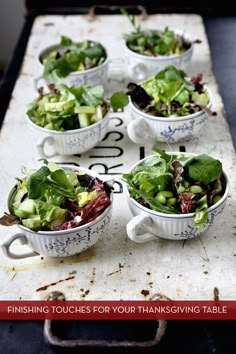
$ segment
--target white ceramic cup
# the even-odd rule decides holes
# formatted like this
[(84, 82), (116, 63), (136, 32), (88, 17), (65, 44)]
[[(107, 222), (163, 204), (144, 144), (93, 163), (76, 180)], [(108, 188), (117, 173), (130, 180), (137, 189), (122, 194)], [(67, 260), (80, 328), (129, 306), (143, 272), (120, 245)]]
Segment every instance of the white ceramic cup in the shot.
[[(135, 52), (131, 50), (125, 44), (125, 49), (127, 65), (128, 75), (130, 79), (137, 83), (148, 78), (149, 77), (155, 74), (166, 67), (166, 66), (173, 65), (178, 69), (186, 70), (191, 60), (193, 53), (193, 44), (191, 44), (190, 48), (183, 53), (178, 55), (172, 55), (146, 56)], [(176, 34), (183, 35), (183, 32), (179, 30), (173, 30)], [(191, 40), (189, 36), (185, 35), (184, 36), (187, 40)]]
[[(135, 143), (140, 144), (144, 144), (148, 141), (154, 142), (163, 142), (174, 143), (182, 141), (187, 141), (198, 135), (205, 124), (206, 124), (208, 117), (207, 111), (202, 110), (193, 114), (180, 117), (161, 117), (153, 116), (142, 111), (135, 106), (130, 99), (129, 102), (129, 109), (131, 114), (132, 120), (127, 126), (128, 137)], [(207, 88), (209, 98), (209, 102), (207, 106), (208, 110), (211, 106), (212, 102), (212, 96), (210, 90)]]
[(27, 122), (34, 132), (37, 139), (37, 150), (40, 156), (46, 158), (50, 158), (59, 155), (67, 155), (82, 154), (87, 151), (88, 151), (101, 142), (107, 132), (109, 123), (109, 112), (102, 120), (101, 120), (87, 127), (78, 129), (64, 131), (60, 131), (50, 130), (39, 126), (32, 122), (30, 118), (26, 115)]
[[(97, 218), (89, 223), (73, 228), (67, 230), (53, 231), (33, 231), (21, 225), (17, 225), (19, 232), (7, 237), (1, 245), (4, 254), (11, 259), (21, 259), (36, 256), (40, 254), (49, 257), (64, 257), (76, 255), (95, 245), (101, 237), (105, 235), (110, 223), (112, 212), (112, 206), (113, 196), (111, 192), (110, 198), (111, 204)], [(26, 252), (18, 253), (11, 250), (11, 246), (17, 239), (21, 244), (30, 246), (31, 250)], [(96, 177), (99, 175), (85, 168), (66, 165), (66, 168), (70, 168), (76, 170), (83, 171), (88, 174)], [(8, 208), (10, 209), (11, 200), (15, 192), (15, 186), (10, 193), (8, 199)]]
[[(226, 188), (223, 196), (219, 201), (208, 209), (208, 218), (206, 222), (202, 227), (198, 228), (193, 224), (193, 213), (183, 214), (167, 214), (151, 210), (143, 206), (134, 199), (131, 198), (126, 183), (124, 189), (127, 196), (129, 206), (131, 211), (134, 216), (129, 222), (126, 227), (128, 238), (137, 243), (143, 243), (148, 241), (155, 240), (159, 237), (161, 238), (173, 240), (181, 240), (193, 238), (198, 236), (205, 232), (209, 226), (213, 225), (217, 217), (224, 209), (229, 191), (229, 179), (224, 171), (224, 176), (226, 184)], [(131, 171), (138, 165), (152, 156), (150, 156), (141, 160), (133, 166), (130, 170)]]
[[(63, 82), (69, 86), (74, 85), (86, 85), (93, 86), (101, 84), (105, 86), (107, 84), (108, 76), (108, 72), (109, 66), (111, 62), (107, 57), (103, 63), (93, 68), (88, 69), (81, 71), (76, 71), (72, 72), (66, 77), (62, 78)], [(43, 70), (42, 58), (46, 56), (51, 52), (59, 49), (61, 45), (53, 45), (46, 48), (40, 53), (38, 62), (41, 69)], [(54, 82), (53, 78), (50, 74), (45, 81), (49, 84)], [(38, 86), (37, 82), (43, 78), (39, 76), (39, 78), (35, 80), (35, 86)]]

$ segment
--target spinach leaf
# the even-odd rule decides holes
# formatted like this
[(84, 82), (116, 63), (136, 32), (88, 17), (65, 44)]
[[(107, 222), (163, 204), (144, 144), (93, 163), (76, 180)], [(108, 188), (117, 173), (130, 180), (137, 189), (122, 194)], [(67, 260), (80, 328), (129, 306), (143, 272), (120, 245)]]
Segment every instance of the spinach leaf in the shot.
[(186, 161), (184, 166), (187, 173), (189, 177), (193, 180), (197, 182), (200, 182), (204, 184), (208, 184), (216, 179), (221, 175), (222, 171), (222, 165), (220, 161), (213, 158), (207, 155), (203, 154), (202, 155), (194, 156), (189, 159)]

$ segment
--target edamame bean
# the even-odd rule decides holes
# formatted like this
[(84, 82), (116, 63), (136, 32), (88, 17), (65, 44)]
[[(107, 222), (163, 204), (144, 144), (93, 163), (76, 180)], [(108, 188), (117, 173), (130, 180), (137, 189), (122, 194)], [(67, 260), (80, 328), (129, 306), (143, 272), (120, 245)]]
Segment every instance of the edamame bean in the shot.
[(177, 199), (173, 197), (174, 198), (169, 198), (167, 201), (167, 205), (170, 206), (174, 206), (172, 205), (176, 204)]
[(177, 189), (177, 193), (180, 194), (184, 192), (185, 191), (185, 187), (180, 184), (178, 188)]
[(202, 190), (201, 186), (197, 185), (193, 185), (189, 187), (189, 189), (191, 193), (197, 194), (202, 192)]
[(166, 200), (165, 195), (164, 197), (161, 193), (160, 195), (161, 192), (159, 192), (156, 197), (156, 198), (158, 201), (158, 202), (162, 204), (166, 204)]
[(163, 191), (161, 191), (157, 194), (160, 195), (161, 195), (165, 197), (166, 198), (172, 198), (174, 196), (173, 192), (165, 190)]
[(221, 198), (221, 196), (219, 195), (215, 195), (213, 198), (212, 202), (214, 203), (212, 204), (216, 204)]

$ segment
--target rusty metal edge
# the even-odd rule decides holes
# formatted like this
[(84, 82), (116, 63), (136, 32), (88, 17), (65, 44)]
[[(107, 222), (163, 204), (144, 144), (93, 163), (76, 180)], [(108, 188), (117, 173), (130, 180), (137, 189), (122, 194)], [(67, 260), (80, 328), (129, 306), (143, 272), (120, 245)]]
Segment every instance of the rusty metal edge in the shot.
[(134, 348), (141, 347), (152, 347), (158, 344), (165, 334), (166, 329), (167, 325), (167, 321), (163, 320), (157, 320), (157, 328), (156, 333), (154, 339), (141, 342), (125, 340), (124, 341), (110, 340), (90, 340), (80, 339), (66, 340), (58, 338), (52, 331), (52, 320), (45, 320), (44, 325), (44, 337), (46, 342), (51, 345), (54, 346), (66, 348), (87, 347), (117, 347), (126, 348), (130, 347)]

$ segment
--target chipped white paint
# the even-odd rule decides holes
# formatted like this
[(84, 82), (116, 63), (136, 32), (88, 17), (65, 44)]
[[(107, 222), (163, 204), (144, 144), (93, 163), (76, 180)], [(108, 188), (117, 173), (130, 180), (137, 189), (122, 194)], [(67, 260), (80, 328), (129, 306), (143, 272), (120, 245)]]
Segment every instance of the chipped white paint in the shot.
[[(213, 289), (218, 287), (220, 299), (235, 299), (236, 277), (236, 230), (235, 215), (236, 205), (235, 153), (224, 112), (224, 108), (212, 70), (210, 52), (201, 17), (197, 15), (174, 15), (151, 15), (142, 25), (150, 28), (168, 25), (173, 28), (180, 28), (194, 38), (201, 39), (203, 43), (195, 45), (192, 62), (187, 71), (191, 75), (202, 72), (207, 83), (213, 94), (213, 110), (218, 114), (210, 118), (201, 136), (185, 144), (187, 151), (198, 153), (207, 153), (222, 160), (224, 168), (230, 177), (231, 191), (225, 210), (215, 225), (202, 236), (185, 242), (160, 239), (146, 244), (134, 244), (126, 236), (125, 225), (130, 220), (131, 215), (123, 193), (116, 193), (111, 226), (107, 235), (92, 248), (78, 256), (61, 259), (44, 258), (40, 256), (29, 259), (12, 261), (1, 253), (0, 268), (0, 278), (1, 284), (0, 299), (43, 299), (49, 292), (56, 290), (64, 292), (67, 299), (114, 300), (126, 299), (133, 300), (143, 299), (142, 290), (150, 291), (147, 300), (159, 292), (172, 299), (213, 299)], [(38, 53), (45, 47), (58, 42), (61, 34), (69, 36), (76, 40), (90, 39), (101, 41), (107, 49), (112, 62), (109, 73), (110, 81), (106, 89), (108, 97), (112, 91), (125, 88), (129, 78), (125, 78), (124, 45), (121, 32), (131, 31), (131, 27), (127, 19), (122, 15), (97, 16), (95, 21), (88, 21), (87, 17), (82, 15), (62, 16), (39, 16), (34, 23), (20, 74), (16, 83), (0, 135), (0, 155), (1, 167), (0, 171), (1, 189), (0, 214), (5, 211), (8, 191), (14, 185), (14, 177), (20, 174), (21, 166), (33, 167), (39, 165), (35, 138), (25, 120), (25, 107), (35, 96), (34, 81), (41, 73), (40, 68), (37, 64)], [(53, 159), (59, 162), (73, 162), (92, 168), (101, 173), (105, 172), (105, 164), (112, 175), (103, 176), (108, 179), (117, 178), (139, 159), (143, 149), (131, 142), (127, 136), (125, 127), (131, 118), (127, 110), (123, 113), (110, 115), (114, 118), (110, 123), (108, 138), (82, 157), (70, 156)], [(0, 238), (4, 239), (14, 232), (15, 228), (0, 227)], [(146, 144), (145, 155), (151, 154), (151, 144)], [(24, 246), (16, 243), (15, 252)], [(177, 151), (180, 146), (173, 144), (173, 151)], [(163, 144), (159, 144), (159, 148), (169, 148)], [(37, 291), (41, 286), (46, 289)], [(51, 282), (56, 284), (47, 287)]]

